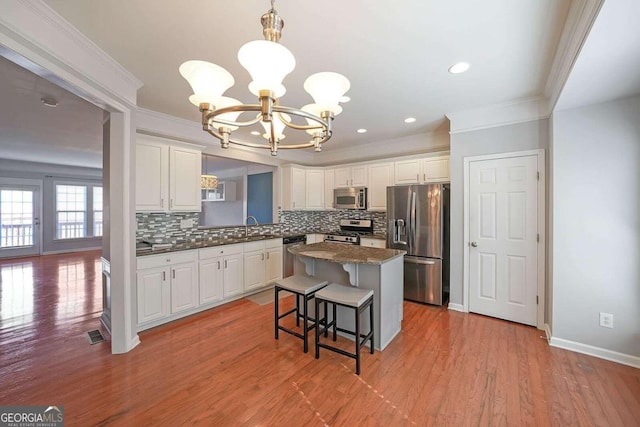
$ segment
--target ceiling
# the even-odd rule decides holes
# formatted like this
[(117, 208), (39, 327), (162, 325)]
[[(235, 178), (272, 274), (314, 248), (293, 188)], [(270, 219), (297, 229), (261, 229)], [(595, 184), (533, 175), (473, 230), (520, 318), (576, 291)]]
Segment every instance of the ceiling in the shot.
[[(297, 61), (296, 69), (283, 81), (288, 90), (281, 104), (298, 107), (312, 101), (302, 88), (305, 77), (315, 72), (332, 70), (346, 75), (351, 80), (350, 102), (343, 105), (345, 111), (334, 120), (334, 137), (323, 149), (327, 151), (428, 132), (449, 130), (445, 114), (541, 96), (572, 0), (490, 0), (478, 3), (469, 0), (377, 2), (375, 9), (365, 0), (308, 2), (277, 0), (275, 6), (286, 22), (281, 42), (292, 51)], [(44, 0), (49, 5), (144, 83), (138, 94), (138, 106), (199, 122), (199, 111), (186, 100), (192, 91), (176, 70), (187, 59), (203, 59), (222, 65), (233, 74), (237, 83), (225, 94), (249, 103), (256, 101), (246, 88), (251, 78), (236, 60), (237, 50), (247, 41), (261, 38), (260, 16), (270, 7), (267, 0), (156, 1), (153, 8), (144, 0), (123, 1)], [(0, 158), (95, 167), (101, 167), (101, 134), (102, 110), (0, 56)], [(635, 0), (606, 0), (567, 81), (556, 108), (565, 109), (640, 93), (640, 29), (633, 20), (640, 15), (640, 3)], [(448, 67), (461, 59), (472, 64), (469, 72), (455, 76), (447, 72)], [(46, 95), (58, 100), (57, 108), (46, 108), (39, 100)], [(402, 119), (411, 116), (418, 118), (414, 124), (405, 124)], [(367, 134), (356, 134), (358, 128), (368, 128)]]
[[(351, 80), (350, 102), (343, 105), (344, 111), (334, 122), (334, 137), (323, 149), (330, 150), (428, 132), (448, 130), (447, 113), (538, 96), (542, 93), (571, 0), (488, 0), (481, 2), (466, 0), (408, 0), (403, 2), (377, 1), (374, 6), (367, 0), (307, 2), (277, 0), (275, 6), (285, 22), (281, 43), (291, 50), (297, 61), (296, 69), (283, 81), (288, 90), (280, 103), (297, 108), (313, 100), (302, 88), (305, 78), (314, 72), (337, 71)], [(237, 82), (225, 94), (255, 104), (255, 98), (248, 92), (249, 74), (237, 63), (237, 51), (245, 42), (262, 38), (259, 18), (270, 6), (267, 0), (154, 1), (132, 0), (89, 1), (83, 0), (45, 0), (49, 5), (144, 83), (138, 94), (138, 106), (199, 122), (199, 111), (186, 100), (191, 93), (189, 85), (178, 73), (179, 64), (190, 59), (201, 59), (217, 63), (231, 72)], [(468, 72), (458, 75), (449, 74), (447, 68), (460, 60), (472, 64)], [(403, 120), (411, 115), (418, 120), (406, 125)], [(369, 129), (366, 134), (355, 133), (360, 128)]]
[(563, 110), (609, 101), (619, 98), (640, 94), (640, 26), (636, 23), (640, 15), (640, 0), (609, 0), (605, 1), (577, 59), (556, 105), (556, 109)]

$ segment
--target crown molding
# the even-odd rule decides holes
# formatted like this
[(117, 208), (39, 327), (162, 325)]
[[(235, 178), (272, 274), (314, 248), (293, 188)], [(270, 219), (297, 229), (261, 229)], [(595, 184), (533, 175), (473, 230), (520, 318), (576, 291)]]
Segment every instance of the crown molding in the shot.
[(570, 7), (555, 54), (554, 58), (545, 86), (543, 93), (549, 101), (550, 111), (554, 109), (566, 82), (571, 72), (577, 58), (605, 0), (573, 0)]
[[(95, 85), (132, 105), (136, 105), (136, 93), (143, 83), (112, 58), (41, 0), (4, 0), (1, 7), (3, 11), (0, 15), (0, 43), (19, 55), (26, 56), (20, 47), (28, 44), (42, 61), (34, 60), (37, 65), (53, 72), (51, 62), (55, 63), (68, 74), (90, 80)], [(27, 43), (16, 43), (16, 39), (23, 40)], [(20, 59), (7, 54), (12, 59)]]
[(548, 118), (550, 114), (549, 101), (544, 97), (535, 97), (511, 102), (497, 104), (446, 114), (450, 121), (450, 134), (454, 134), (497, 127)]
[(374, 160), (435, 152), (449, 151), (450, 147), (450, 139), (447, 131), (442, 132), (433, 132), (411, 135), (403, 137), (362, 144), (353, 145), (343, 148), (333, 149), (314, 154), (311, 165), (318, 166), (338, 164)]

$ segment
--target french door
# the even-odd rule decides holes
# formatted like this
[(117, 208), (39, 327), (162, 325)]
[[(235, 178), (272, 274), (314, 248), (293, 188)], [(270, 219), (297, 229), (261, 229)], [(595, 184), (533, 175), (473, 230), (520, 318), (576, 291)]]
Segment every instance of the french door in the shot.
[(39, 186), (21, 185), (8, 185), (0, 184), (0, 257), (32, 256), (40, 254), (40, 190)]

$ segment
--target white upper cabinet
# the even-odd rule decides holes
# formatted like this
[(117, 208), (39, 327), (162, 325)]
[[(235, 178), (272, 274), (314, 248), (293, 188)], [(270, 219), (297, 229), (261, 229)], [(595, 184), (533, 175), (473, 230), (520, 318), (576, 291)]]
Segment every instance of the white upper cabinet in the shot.
[(201, 211), (200, 196), (201, 151), (193, 149), (173, 146), (140, 138), (136, 145), (136, 211)]
[(169, 148), (167, 145), (145, 141), (139, 141), (136, 145), (136, 211), (162, 211), (168, 209), (169, 162)]
[(449, 156), (438, 156), (419, 159), (404, 160), (395, 162), (395, 185), (422, 183), (437, 182), (445, 182), (450, 180), (449, 173)]
[(304, 168), (291, 165), (282, 166), (282, 210), (287, 210), (304, 209), (306, 205), (306, 172)]
[(333, 209), (333, 199), (335, 184), (335, 174), (333, 169), (328, 169), (324, 171), (324, 197), (325, 201), (324, 205), (325, 209)]
[(368, 170), (369, 175), (368, 180), (368, 210), (386, 210), (386, 187), (394, 185), (394, 164), (392, 163), (370, 164)]
[(311, 170), (306, 170), (306, 209), (323, 209), (325, 204), (325, 199), (324, 194), (325, 188), (324, 171), (320, 169), (315, 169)]
[(358, 165), (353, 167), (337, 168), (334, 171), (334, 182), (335, 188), (356, 187), (362, 187), (367, 186), (367, 177), (368, 165)]
[(440, 157), (427, 158), (423, 160), (423, 182), (437, 182), (448, 181), (450, 180), (449, 167), (449, 156), (442, 156)]
[(196, 150), (179, 147), (171, 146), (169, 160), (170, 158), (169, 177), (170, 182), (169, 189), (169, 209), (176, 211), (201, 211), (200, 183), (201, 169), (201, 152)]
[(395, 184), (412, 184), (420, 182), (421, 164), (421, 159), (413, 159), (409, 160), (399, 161), (395, 162)]

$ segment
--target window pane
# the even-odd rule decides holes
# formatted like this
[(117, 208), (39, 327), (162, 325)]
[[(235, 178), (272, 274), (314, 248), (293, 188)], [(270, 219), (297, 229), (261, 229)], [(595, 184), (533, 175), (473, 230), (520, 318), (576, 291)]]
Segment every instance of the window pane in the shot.
[(33, 219), (33, 192), (20, 190), (0, 190), (0, 247), (6, 248), (24, 246), (30, 246), (34, 244), (33, 235), (34, 230)]
[(86, 215), (87, 193), (87, 187), (78, 185), (56, 185), (56, 238), (61, 239), (86, 237)]
[(103, 211), (103, 188), (99, 186), (94, 186), (93, 189), (93, 236), (102, 236), (103, 232), (102, 226), (103, 220), (102, 209)]

